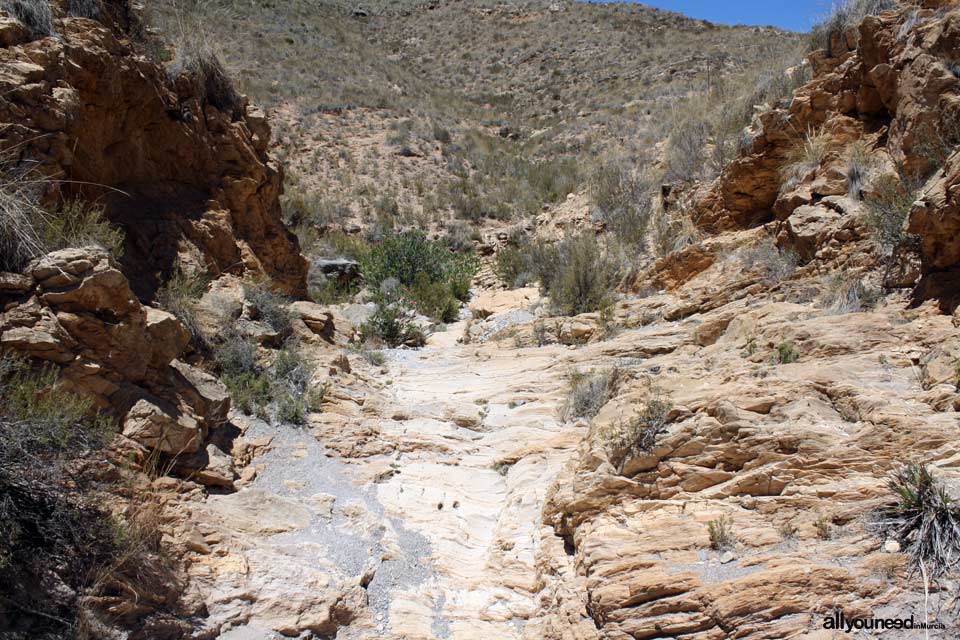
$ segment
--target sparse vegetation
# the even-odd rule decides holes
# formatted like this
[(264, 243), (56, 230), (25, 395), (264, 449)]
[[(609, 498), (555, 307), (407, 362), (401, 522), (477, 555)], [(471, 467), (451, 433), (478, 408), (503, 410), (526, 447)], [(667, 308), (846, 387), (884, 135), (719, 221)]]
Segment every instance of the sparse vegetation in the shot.
[(707, 523), (708, 532), (711, 548), (715, 550), (725, 550), (733, 547), (736, 543), (736, 539), (733, 532), (733, 522), (730, 516), (724, 514), (715, 519), (711, 520)]
[(820, 23), (813, 28), (811, 35), (811, 49), (825, 49), (832, 54), (836, 53), (832, 50), (833, 39), (843, 34), (846, 30), (856, 26), (868, 15), (875, 15), (883, 11), (896, 8), (897, 4), (896, 0), (840, 0), (835, 2), (831, 13)]
[(609, 434), (608, 441), (608, 446), (617, 459), (625, 461), (630, 457), (649, 451), (654, 447), (658, 436), (666, 430), (667, 420), (668, 415), (673, 405), (656, 391), (652, 391), (646, 400), (642, 412), (626, 420), (619, 421)]
[(571, 373), (569, 383), (569, 395), (566, 405), (565, 414), (570, 418), (593, 418), (615, 393), (623, 373), (619, 368), (614, 367), (589, 373), (577, 371)]
[(773, 286), (790, 277), (798, 267), (799, 259), (795, 252), (778, 248), (772, 238), (765, 238), (759, 242), (739, 251), (737, 255), (745, 272), (757, 271), (765, 284)]
[(266, 367), (261, 366), (256, 345), (251, 341), (235, 334), (230, 334), (214, 349), (215, 360), (220, 370), (222, 380), (230, 392), (235, 406), (242, 412), (286, 424), (304, 424), (307, 412), (319, 410), (325, 389), (311, 390), (309, 386), (313, 373), (313, 368), (305, 359), (294, 342), (289, 341), (273, 354), (272, 364)]
[(102, 209), (77, 200), (66, 201), (57, 212), (48, 211), (40, 206), (39, 195), (50, 181), (14, 164), (12, 152), (0, 152), (0, 269), (15, 271), (20, 269), (31, 259), (48, 252), (64, 248), (92, 245), (99, 246), (118, 258), (122, 253), (124, 234), (105, 220)]
[(836, 272), (830, 279), (820, 302), (827, 313), (833, 315), (840, 315), (868, 310), (877, 304), (880, 298), (880, 292), (867, 287), (862, 280), (854, 275), (842, 272)]
[(921, 566), (933, 576), (940, 576), (952, 569), (960, 556), (960, 512), (955, 502), (948, 494), (942, 483), (935, 478), (928, 466), (914, 462), (897, 469), (891, 476), (888, 485), (895, 497), (894, 501), (882, 507), (875, 513), (872, 528), (879, 533), (892, 538), (911, 554), (915, 566)]
[(882, 257), (888, 260), (892, 259), (896, 252), (908, 239), (903, 229), (904, 222), (913, 204), (915, 191), (909, 184), (909, 180), (890, 175), (884, 175), (875, 180), (871, 194), (864, 200), (868, 211), (867, 222), (873, 228)]
[(52, 11), (48, 0), (0, 0), (0, 8), (8, 13), (24, 25), (32, 38), (42, 38), (55, 34)]
[(799, 358), (799, 354), (792, 342), (788, 340), (785, 340), (777, 344), (774, 356), (774, 362), (781, 364), (788, 364), (796, 362)]
[(262, 320), (282, 337), (289, 335), (292, 329), (292, 317), (287, 307), (290, 300), (283, 295), (272, 290), (264, 284), (244, 287), (244, 294), (247, 301), (254, 309), (254, 319)]
[(196, 317), (196, 305), (205, 292), (207, 284), (206, 278), (200, 276), (186, 273), (177, 267), (157, 292), (157, 303), (160, 307), (176, 316), (188, 331), (195, 346), (203, 350), (209, 349), (209, 344), (201, 329), (200, 325)]
[(554, 245), (535, 245), (529, 257), (544, 294), (549, 296), (553, 308), (564, 315), (572, 315), (599, 310), (613, 301), (614, 291), (620, 276), (620, 266), (608, 255), (592, 233), (588, 232), (569, 237)]

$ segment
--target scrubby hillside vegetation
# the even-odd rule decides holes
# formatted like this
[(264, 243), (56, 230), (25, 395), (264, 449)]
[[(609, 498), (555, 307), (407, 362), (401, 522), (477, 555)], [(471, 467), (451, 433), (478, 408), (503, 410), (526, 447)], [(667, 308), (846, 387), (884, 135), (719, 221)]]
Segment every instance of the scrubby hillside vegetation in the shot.
[(0, 0), (0, 636), (14, 638), (451, 638), (578, 639), (819, 637), (827, 615), (902, 617), (955, 628), (960, 531), (955, 461), (960, 397), (958, 178), (960, 9), (954, 1), (851, 0), (806, 35), (769, 27), (721, 26), (633, 3), (495, 2), (164, 0), (143, 7), (123, 0)]

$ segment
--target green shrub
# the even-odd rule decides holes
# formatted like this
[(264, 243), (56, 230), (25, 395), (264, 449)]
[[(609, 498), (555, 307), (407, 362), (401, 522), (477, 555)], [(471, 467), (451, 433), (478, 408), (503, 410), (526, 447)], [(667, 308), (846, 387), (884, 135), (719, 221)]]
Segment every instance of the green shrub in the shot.
[(799, 359), (799, 354), (792, 342), (785, 340), (777, 344), (774, 358), (776, 363), (783, 364), (789, 364), (795, 362)]
[(512, 288), (524, 287), (536, 281), (537, 277), (532, 244), (521, 241), (518, 237), (513, 237), (496, 255), (494, 270), (503, 283)]
[(632, 171), (621, 163), (612, 163), (598, 166), (592, 177), (590, 193), (596, 212), (604, 226), (604, 230), (619, 242), (631, 248), (642, 249), (647, 233), (653, 209), (653, 205), (649, 195), (649, 185)]
[(420, 274), (424, 274), (431, 282), (447, 281), (472, 276), (476, 269), (476, 261), (453, 254), (440, 244), (429, 240), (422, 231), (408, 231), (386, 237), (383, 242), (373, 247), (364, 258), (362, 264), (362, 271), (367, 282), (374, 286), (378, 286), (388, 279), (395, 279), (404, 286), (412, 286)]
[(45, 250), (50, 251), (65, 248), (93, 245), (101, 247), (117, 258), (123, 255), (124, 233), (106, 221), (103, 210), (80, 200), (72, 200), (64, 203), (58, 212), (47, 217), (42, 233)]
[[(383, 242), (371, 248), (362, 263), (362, 270), (364, 277), (370, 285), (380, 288), (394, 281), (401, 288), (402, 297), (409, 299), (413, 306), (423, 313), (443, 322), (450, 322), (456, 319), (460, 302), (468, 299), (471, 280), (478, 267), (476, 256), (452, 253), (441, 244), (430, 240), (420, 231), (410, 231), (388, 236)], [(376, 322), (391, 338), (383, 338), (391, 344), (402, 337), (392, 330), (403, 315), (399, 310), (396, 300), (390, 300)], [(376, 335), (380, 335), (379, 329), (372, 329)]]
[(892, 473), (888, 486), (895, 496), (895, 501), (882, 507), (875, 512), (872, 528), (883, 535), (892, 537), (900, 543), (903, 549), (910, 551), (915, 566), (922, 566), (934, 576), (940, 576), (955, 566), (960, 554), (960, 513), (956, 504), (941, 483), (935, 479), (927, 466), (917, 463), (910, 463)]

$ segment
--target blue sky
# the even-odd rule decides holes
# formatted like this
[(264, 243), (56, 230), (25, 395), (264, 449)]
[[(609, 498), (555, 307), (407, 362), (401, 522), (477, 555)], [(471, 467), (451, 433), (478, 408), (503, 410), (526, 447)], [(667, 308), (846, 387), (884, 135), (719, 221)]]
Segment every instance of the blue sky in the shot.
[(829, 0), (645, 0), (645, 4), (682, 13), (692, 17), (704, 19), (719, 23), (729, 24), (774, 25), (798, 31), (806, 31), (829, 10), (833, 3)]

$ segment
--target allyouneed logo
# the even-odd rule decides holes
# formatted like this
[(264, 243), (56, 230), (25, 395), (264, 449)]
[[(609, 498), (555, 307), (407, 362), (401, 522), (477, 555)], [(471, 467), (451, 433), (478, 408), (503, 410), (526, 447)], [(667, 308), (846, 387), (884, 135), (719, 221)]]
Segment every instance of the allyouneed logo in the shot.
[(861, 630), (901, 630), (946, 629), (942, 623), (927, 623), (923, 621), (917, 621), (913, 615), (907, 618), (889, 618), (869, 617), (847, 618), (842, 611), (838, 610), (823, 619), (823, 629), (838, 630), (848, 633)]

